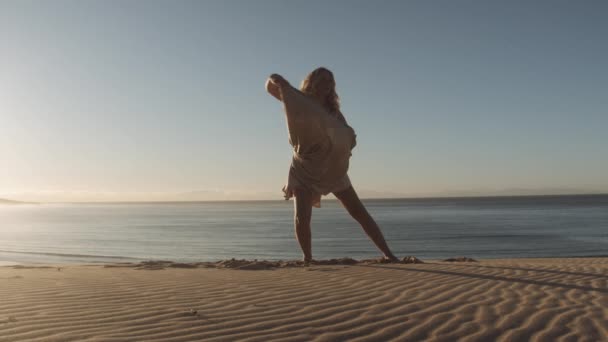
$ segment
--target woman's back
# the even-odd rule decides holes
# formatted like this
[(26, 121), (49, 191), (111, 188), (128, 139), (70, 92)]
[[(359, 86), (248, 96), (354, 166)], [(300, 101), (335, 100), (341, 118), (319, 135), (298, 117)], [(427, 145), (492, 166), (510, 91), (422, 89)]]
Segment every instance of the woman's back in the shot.
[(331, 115), (314, 99), (291, 87), (286, 87), (283, 91), (283, 100), (287, 121), (290, 142), (294, 149), (292, 167), (295, 171), (295, 176), (302, 183), (310, 185), (314, 191), (324, 194), (330, 192), (332, 185), (346, 175), (352, 150), (356, 143), (356, 136), (353, 129), (338, 119), (336, 115)]

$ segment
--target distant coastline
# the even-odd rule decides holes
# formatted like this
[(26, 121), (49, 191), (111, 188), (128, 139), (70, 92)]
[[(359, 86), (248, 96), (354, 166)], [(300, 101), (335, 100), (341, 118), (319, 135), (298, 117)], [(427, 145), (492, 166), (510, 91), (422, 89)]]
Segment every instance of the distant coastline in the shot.
[[(608, 197), (608, 193), (590, 193), (568, 194), (536, 194), (514, 195), (459, 195), (433, 196), (391, 197), (360, 197), (365, 201), (391, 201), (395, 200), (414, 201), (453, 200), (500, 199), (527, 199), (540, 198), (544, 199), (569, 197), (573, 198), (592, 197)], [(51, 202), (49, 203), (76, 204), (185, 204), (208, 203), (238, 203), (275, 202), (286, 202), (285, 200), (279, 199), (246, 199), (244, 200), (184, 200), (162, 201), (101, 201), (57, 202)], [(329, 197), (322, 200), (326, 201), (336, 201), (337, 199)]]
[(32, 202), (25, 202), (12, 200), (4, 199), (0, 199), (0, 205), (13, 205), (32, 204), (38, 204), (40, 203)]
[[(0, 199), (5, 199), (7, 204), (17, 202), (32, 204), (40, 204), (45, 203), (54, 204), (99, 203), (184, 203), (207, 202), (220, 203), (237, 202), (283, 202), (282, 194), (274, 192), (247, 192), (215, 190), (206, 191), (177, 192), (161, 192), (157, 191), (143, 192), (101, 192), (97, 191), (87, 192), (64, 192), (60, 191), (41, 193), (33, 192), (11, 193), (0, 193)], [(362, 188), (357, 190), (359, 197), (364, 200), (389, 199), (393, 200), (397, 199), (402, 200), (471, 198), (508, 198), (562, 196), (581, 196), (608, 195), (608, 189), (603, 188), (591, 189), (561, 188), (543, 188), (533, 189), (515, 188), (494, 190), (442, 191), (421, 193), (415, 192), (408, 193), (380, 191)], [(327, 196), (325, 200), (334, 200), (333, 196)]]

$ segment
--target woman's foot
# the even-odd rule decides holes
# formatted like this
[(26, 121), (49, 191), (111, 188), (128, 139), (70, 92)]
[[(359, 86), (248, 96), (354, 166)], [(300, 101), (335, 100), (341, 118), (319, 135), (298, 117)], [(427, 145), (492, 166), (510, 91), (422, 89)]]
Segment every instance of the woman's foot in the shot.
[(392, 254), (388, 255), (384, 255), (382, 259), (382, 262), (385, 263), (397, 263), (401, 261), (398, 258)]

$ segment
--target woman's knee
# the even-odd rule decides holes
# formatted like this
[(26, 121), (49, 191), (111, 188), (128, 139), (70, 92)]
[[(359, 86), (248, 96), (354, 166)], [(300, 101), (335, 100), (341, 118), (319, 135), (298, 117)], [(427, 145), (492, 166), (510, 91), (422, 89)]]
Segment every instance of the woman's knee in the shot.
[(312, 194), (308, 190), (302, 189), (296, 189), (294, 196), (295, 198), (295, 203), (294, 208), (295, 210), (294, 217), (296, 225), (310, 225), (312, 210)]
[(309, 217), (306, 217), (306, 215), (297, 215), (297, 213), (294, 217), (294, 222), (297, 227), (302, 227), (307, 228), (305, 227), (310, 227), (310, 223), (311, 221)]
[(310, 227), (311, 219), (311, 210), (307, 210), (307, 208), (299, 208), (301, 209), (296, 208), (294, 215), (294, 222), (296, 226), (301, 227)]

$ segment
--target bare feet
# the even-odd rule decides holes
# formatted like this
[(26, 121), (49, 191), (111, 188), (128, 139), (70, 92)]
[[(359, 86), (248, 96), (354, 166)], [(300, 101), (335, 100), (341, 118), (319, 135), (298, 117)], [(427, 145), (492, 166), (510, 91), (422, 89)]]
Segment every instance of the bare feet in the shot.
[(397, 257), (392, 254), (388, 255), (385, 255), (383, 258), (383, 262), (386, 263), (399, 263), (400, 261)]

